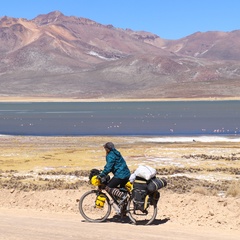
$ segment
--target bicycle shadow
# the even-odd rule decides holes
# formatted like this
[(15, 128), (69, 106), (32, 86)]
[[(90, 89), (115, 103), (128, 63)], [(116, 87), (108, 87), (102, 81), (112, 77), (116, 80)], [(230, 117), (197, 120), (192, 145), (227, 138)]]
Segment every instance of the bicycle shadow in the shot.
[[(126, 216), (122, 217), (119, 215), (114, 215), (114, 216), (110, 218), (106, 218), (108, 219), (106, 220), (98, 223), (102, 223), (102, 224), (111, 222), (118, 223), (129, 223), (127, 224), (131, 223), (131, 219), (130, 221), (129, 217)], [(84, 220), (81, 221), (84, 222), (88, 223), (88, 221)]]
[(160, 219), (155, 219), (151, 225), (159, 225), (167, 223), (170, 219), (169, 216), (168, 218)]
[[(108, 218), (106, 222), (122, 223), (126, 224), (127, 222), (127, 224), (132, 223), (129, 217), (125, 216), (127, 217), (122, 217), (118, 215), (114, 215), (112, 218)], [(170, 219), (171, 218), (166, 218), (162, 219), (156, 219), (148, 226), (155, 225), (159, 225), (167, 223)], [(140, 221), (136, 224), (139, 225), (146, 225), (146, 221)]]
[(114, 215), (113, 217), (107, 219), (106, 222), (122, 223), (127, 223), (127, 224), (131, 223), (131, 219), (130, 221), (129, 217), (126, 216), (122, 217), (118, 215)]

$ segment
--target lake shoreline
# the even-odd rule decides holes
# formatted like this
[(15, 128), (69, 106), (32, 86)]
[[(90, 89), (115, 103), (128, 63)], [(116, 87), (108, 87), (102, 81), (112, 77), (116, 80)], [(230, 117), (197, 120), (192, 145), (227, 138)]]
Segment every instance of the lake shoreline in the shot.
[(220, 97), (200, 98), (156, 98), (136, 99), (126, 98), (122, 99), (106, 98), (95, 98), (89, 99), (83, 98), (85, 99), (77, 98), (67, 98), (37, 97), (17, 97), (19, 96), (14, 97), (10, 97), (6, 96), (7, 97), (0, 97), (0, 102), (157, 102), (178, 101), (239, 101), (240, 97)]

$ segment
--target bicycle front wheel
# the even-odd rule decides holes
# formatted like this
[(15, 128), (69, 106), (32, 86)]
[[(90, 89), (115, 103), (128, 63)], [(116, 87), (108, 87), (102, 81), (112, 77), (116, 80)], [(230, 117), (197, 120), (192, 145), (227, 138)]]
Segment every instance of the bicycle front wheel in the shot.
[(153, 200), (151, 204), (148, 204), (147, 208), (144, 211), (140, 210), (136, 210), (135, 208), (133, 199), (131, 198), (128, 203), (127, 209), (128, 215), (130, 219), (134, 224), (147, 225), (151, 224), (155, 219), (157, 215), (157, 202)]
[(109, 199), (105, 194), (101, 192), (101, 196), (102, 195), (104, 195), (106, 199), (104, 205), (100, 207), (96, 206), (96, 200), (98, 196), (100, 193), (98, 190), (91, 190), (82, 195), (82, 196), (79, 201), (79, 209), (80, 213), (84, 219), (90, 222), (102, 222), (106, 220), (109, 216), (111, 212), (111, 207)]

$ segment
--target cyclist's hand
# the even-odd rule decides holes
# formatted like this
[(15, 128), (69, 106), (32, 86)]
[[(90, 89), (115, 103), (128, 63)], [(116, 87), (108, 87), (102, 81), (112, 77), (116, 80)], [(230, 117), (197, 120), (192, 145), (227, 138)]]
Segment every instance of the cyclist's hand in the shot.
[(97, 179), (99, 179), (99, 180), (103, 185), (106, 181), (106, 176), (103, 176), (97, 175)]

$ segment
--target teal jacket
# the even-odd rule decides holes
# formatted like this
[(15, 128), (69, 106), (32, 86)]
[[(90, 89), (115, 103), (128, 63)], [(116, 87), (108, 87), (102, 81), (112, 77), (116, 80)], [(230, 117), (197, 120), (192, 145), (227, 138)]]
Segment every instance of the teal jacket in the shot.
[(107, 154), (106, 158), (106, 162), (107, 162), (103, 170), (100, 174), (101, 177), (108, 175), (110, 172), (113, 173), (114, 177), (117, 178), (122, 179), (129, 178), (131, 173), (124, 159), (119, 151), (115, 149), (113, 149)]

